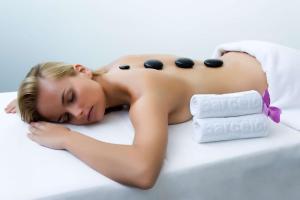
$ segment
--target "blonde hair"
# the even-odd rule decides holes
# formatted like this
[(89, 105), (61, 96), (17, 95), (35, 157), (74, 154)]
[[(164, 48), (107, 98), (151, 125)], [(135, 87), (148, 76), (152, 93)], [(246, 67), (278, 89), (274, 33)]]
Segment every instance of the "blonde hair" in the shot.
[[(60, 79), (66, 76), (75, 76), (76, 72), (72, 64), (66, 64), (62, 62), (44, 62), (46, 63), (41, 63), (34, 66), (31, 69), (27, 74), (24, 80), (22, 81), (18, 90), (18, 98), (17, 96), (18, 105), (21, 117), (22, 120), (28, 123), (36, 121), (47, 121), (37, 110), (37, 98), (39, 93), (38, 88), (39, 78), (48, 78), (56, 80)], [(99, 69), (101, 70), (92, 72), (93, 76), (102, 75), (108, 71)]]

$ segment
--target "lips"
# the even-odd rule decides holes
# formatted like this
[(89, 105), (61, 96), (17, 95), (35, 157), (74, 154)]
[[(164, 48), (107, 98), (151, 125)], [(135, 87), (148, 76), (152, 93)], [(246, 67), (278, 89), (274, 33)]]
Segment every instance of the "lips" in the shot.
[(90, 121), (91, 114), (93, 107), (94, 106), (92, 106), (88, 114), (88, 121)]

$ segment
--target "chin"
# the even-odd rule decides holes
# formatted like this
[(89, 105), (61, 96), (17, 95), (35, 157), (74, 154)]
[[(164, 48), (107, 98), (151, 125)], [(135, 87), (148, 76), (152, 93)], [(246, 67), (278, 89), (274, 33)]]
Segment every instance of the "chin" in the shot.
[(100, 121), (89, 121), (84, 124), (86, 125), (95, 124), (99, 122)]

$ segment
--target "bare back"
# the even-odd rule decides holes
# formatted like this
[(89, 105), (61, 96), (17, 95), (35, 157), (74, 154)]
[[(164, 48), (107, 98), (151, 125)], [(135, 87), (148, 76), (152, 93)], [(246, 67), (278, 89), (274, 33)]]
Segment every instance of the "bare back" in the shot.
[[(193, 68), (185, 69), (177, 67), (174, 62), (178, 58), (174, 56), (159, 55), (147, 56), (131, 56), (123, 58), (111, 64), (110, 69), (107, 75), (111, 80), (127, 90), (131, 97), (129, 104), (131, 105), (142, 96), (150, 93), (158, 96), (161, 100), (160, 106), (167, 108), (168, 114), (168, 124), (180, 123), (189, 120), (191, 116), (189, 109), (189, 102), (192, 95), (195, 94), (212, 93), (219, 94), (251, 90), (256, 90), (261, 93), (267, 88), (267, 83), (265, 75), (261, 68), (260, 63), (253, 57), (245, 53), (229, 52), (221, 57), (224, 63), (222, 67), (218, 68), (211, 68), (205, 67), (201, 61), (194, 60), (195, 64)], [(148, 59), (156, 59), (161, 60), (164, 64), (163, 70), (148, 69), (144, 68), (143, 63)], [(131, 65), (129, 70), (122, 70), (117, 67), (123, 64)]]

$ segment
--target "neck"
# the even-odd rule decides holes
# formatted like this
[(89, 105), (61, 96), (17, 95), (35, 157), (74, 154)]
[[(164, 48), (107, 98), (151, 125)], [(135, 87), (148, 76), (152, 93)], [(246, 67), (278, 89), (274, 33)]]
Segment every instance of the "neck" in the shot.
[(121, 105), (128, 104), (130, 101), (130, 96), (126, 89), (123, 87), (122, 87), (114, 82), (107, 73), (97, 76), (94, 78), (93, 79), (98, 82), (101, 86), (103, 90), (105, 97), (106, 101), (106, 105), (105, 108), (109, 108), (114, 107)]

